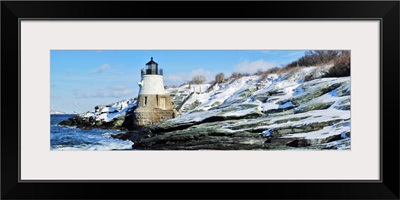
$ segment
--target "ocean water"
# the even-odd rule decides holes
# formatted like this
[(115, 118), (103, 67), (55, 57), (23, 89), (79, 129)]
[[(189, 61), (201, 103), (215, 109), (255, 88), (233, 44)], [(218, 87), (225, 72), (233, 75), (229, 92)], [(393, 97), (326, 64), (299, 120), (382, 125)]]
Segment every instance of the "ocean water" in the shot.
[(51, 142), (50, 149), (53, 150), (68, 150), (66, 151), (95, 150), (105, 151), (114, 150), (131, 150), (133, 143), (130, 141), (125, 141), (117, 139), (112, 138), (110, 134), (117, 134), (123, 132), (116, 130), (112, 130), (96, 129), (86, 130), (73, 127), (63, 126), (58, 125), (58, 123), (74, 115), (51, 115), (51, 129), (50, 138)]

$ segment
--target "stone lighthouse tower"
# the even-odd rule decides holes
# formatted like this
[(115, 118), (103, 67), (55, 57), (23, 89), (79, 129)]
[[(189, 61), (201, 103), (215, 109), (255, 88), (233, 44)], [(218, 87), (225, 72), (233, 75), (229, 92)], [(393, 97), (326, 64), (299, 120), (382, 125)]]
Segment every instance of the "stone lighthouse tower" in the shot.
[(146, 64), (146, 68), (141, 70), (141, 80), (138, 84), (140, 88), (139, 91), (137, 107), (134, 111), (134, 124), (138, 126), (142, 126), (149, 125), (165, 121), (169, 119), (173, 118), (177, 116), (177, 112), (172, 104), (171, 100), (170, 95), (165, 93), (163, 81), (163, 69), (159, 68), (157, 63), (152, 59)]

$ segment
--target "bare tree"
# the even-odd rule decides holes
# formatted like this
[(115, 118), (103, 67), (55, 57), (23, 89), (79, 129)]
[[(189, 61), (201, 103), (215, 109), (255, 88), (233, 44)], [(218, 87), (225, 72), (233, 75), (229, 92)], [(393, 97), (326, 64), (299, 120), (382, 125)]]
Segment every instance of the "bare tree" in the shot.
[(194, 84), (201, 84), (205, 82), (206, 82), (206, 78), (204, 76), (200, 75), (197, 75), (193, 77), (191, 83)]

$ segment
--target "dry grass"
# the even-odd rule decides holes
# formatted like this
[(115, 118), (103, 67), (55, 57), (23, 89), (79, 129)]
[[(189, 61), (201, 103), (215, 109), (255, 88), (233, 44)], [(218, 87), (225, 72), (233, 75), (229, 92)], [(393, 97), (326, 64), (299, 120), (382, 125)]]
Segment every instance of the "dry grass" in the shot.
[(285, 67), (280, 69), (277, 73), (278, 74), (286, 73), (295, 71), (296, 72), (303, 68), (305, 68), (305, 66), (298, 66), (296, 67)]
[[(303, 68), (313, 66), (319, 67), (329, 65), (334, 65), (323, 77), (327, 77), (350, 76), (350, 51), (342, 51), (338, 52), (330, 51), (311, 51), (301, 58), (281, 68), (275, 67), (265, 71), (259, 70), (252, 75), (256, 75), (261, 76), (260, 80), (264, 80), (271, 74), (275, 74), (279, 75), (287, 72), (287, 78)], [(238, 79), (247, 76), (251, 75), (247, 73), (233, 73), (229, 78), (224, 79), (224, 82), (230, 80), (230, 83)], [(308, 76), (306, 76), (306, 81), (321, 77), (317, 77), (318, 67), (317, 69), (312, 70)], [(302, 62), (309, 64), (307, 65), (296, 66), (297, 64)], [(324, 56), (317, 58), (318, 54)]]
[(329, 70), (327, 74), (325, 74), (325, 77), (339, 77), (350, 76), (350, 64), (351, 66), (350, 59), (350, 51), (343, 51), (343, 53), (339, 57), (334, 60), (334, 66), (331, 68)]

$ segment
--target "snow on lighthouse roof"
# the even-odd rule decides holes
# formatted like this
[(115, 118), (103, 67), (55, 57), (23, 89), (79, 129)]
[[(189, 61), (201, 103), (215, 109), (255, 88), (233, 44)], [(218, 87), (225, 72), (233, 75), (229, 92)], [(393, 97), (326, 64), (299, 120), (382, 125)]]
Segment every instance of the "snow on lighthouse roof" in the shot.
[(153, 62), (153, 57), (151, 57), (151, 60), (147, 63), (145, 64), (148, 65), (154, 64), (158, 65), (158, 62), (157, 64), (154, 60)]

